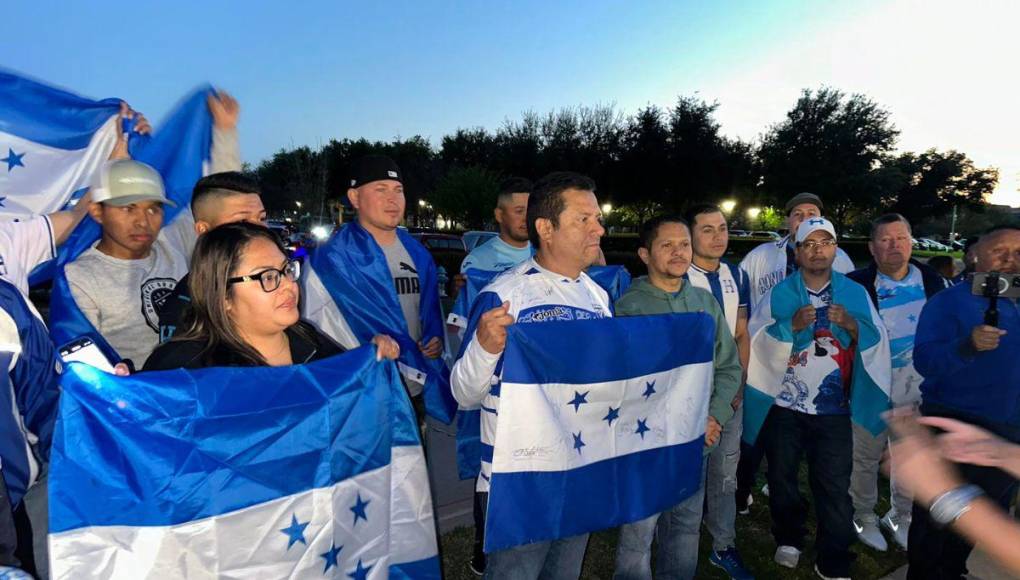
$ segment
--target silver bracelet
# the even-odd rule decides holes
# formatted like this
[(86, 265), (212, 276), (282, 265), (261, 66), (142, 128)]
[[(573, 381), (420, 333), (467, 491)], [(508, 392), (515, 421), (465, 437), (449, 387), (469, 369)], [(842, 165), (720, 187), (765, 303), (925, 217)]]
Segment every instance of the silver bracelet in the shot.
[(970, 509), (973, 501), (984, 494), (978, 486), (971, 484), (967, 484), (941, 494), (933, 501), (929, 509), (930, 517), (937, 523), (943, 526), (951, 525)]

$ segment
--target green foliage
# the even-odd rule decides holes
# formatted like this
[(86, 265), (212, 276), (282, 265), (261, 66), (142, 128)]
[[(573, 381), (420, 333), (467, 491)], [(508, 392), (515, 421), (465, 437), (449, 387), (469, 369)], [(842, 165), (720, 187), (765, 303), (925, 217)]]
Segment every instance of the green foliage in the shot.
[(931, 149), (921, 154), (904, 153), (890, 160), (887, 167), (894, 183), (888, 191), (887, 201), (891, 210), (902, 214), (912, 222), (918, 222), (927, 217), (943, 216), (951, 211), (953, 206), (972, 208), (983, 205), (987, 196), (991, 194), (998, 180), (998, 170), (989, 168), (985, 169), (976, 168), (971, 160), (964, 154), (956, 151), (941, 152)]
[(477, 229), (483, 227), (486, 222), (491, 221), (498, 193), (499, 179), (495, 173), (480, 167), (467, 167), (451, 170), (439, 183), (430, 199), (435, 212), (447, 219), (451, 219), (467, 227)]
[(781, 210), (770, 206), (762, 208), (758, 216), (756, 229), (771, 231), (775, 231), (784, 227), (786, 217)]

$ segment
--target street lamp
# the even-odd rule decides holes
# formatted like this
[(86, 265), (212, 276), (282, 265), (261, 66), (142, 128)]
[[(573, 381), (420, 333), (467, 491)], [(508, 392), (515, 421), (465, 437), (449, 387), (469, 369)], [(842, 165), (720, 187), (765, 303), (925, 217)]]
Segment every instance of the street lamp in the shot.
[(424, 208), (426, 205), (426, 201), (423, 199), (419, 199), (418, 203), (419, 207), (420, 207)]
[(302, 202), (300, 201), (296, 201), (296, 206), (300, 209), (302, 206)]
[(732, 213), (738, 203), (734, 200), (725, 200), (720, 204), (720, 208), (727, 214)]
[(608, 203), (604, 203), (601, 207), (602, 213), (605, 215), (609, 215), (612, 211), (613, 207), (612, 204)]
[(747, 210), (747, 216), (752, 220), (757, 220), (761, 212), (761, 208), (756, 207), (752, 207)]

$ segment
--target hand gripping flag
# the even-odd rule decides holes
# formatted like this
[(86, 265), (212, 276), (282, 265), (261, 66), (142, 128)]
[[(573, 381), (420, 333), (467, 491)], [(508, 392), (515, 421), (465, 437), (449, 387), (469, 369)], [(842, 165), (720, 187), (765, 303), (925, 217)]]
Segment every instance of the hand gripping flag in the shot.
[[(782, 390), (791, 355), (808, 347), (814, 340), (813, 325), (795, 333), (792, 328), (792, 318), (798, 309), (810, 303), (801, 273), (796, 272), (767, 292), (755, 309), (749, 324), (751, 339), (751, 352), (744, 398), (744, 440), (751, 444), (756, 440), (773, 403)], [(891, 364), (889, 344), (883, 324), (864, 288), (838, 272), (832, 272), (832, 303), (843, 305), (858, 324), (858, 341), (855, 348), (850, 391), (850, 407), (852, 420), (876, 435), (886, 429), (881, 414), (890, 407)], [(833, 324), (830, 329), (834, 338), (844, 345), (851, 345), (850, 334)]]
[[(151, 138), (139, 138), (131, 152), (133, 158), (151, 165), (162, 174), (168, 198), (177, 204), (177, 208), (166, 207), (160, 238), (178, 251), (190, 256), (194, 235), (189, 205), (193, 186), (201, 178), (210, 155), (211, 131), (211, 118), (205, 101), (211, 88), (205, 87), (193, 92), (177, 106)], [(101, 236), (101, 227), (87, 216), (78, 226), (60, 250), (56, 263), (50, 307), (50, 328), (55, 343), (60, 345), (86, 335), (94, 340), (111, 360), (117, 361), (121, 358), (92, 325), (76, 305), (63, 272), (63, 266), (76, 258)], [(108, 115), (117, 113), (114, 108)], [(138, 365), (145, 361), (133, 361)]]
[(486, 521), (485, 548), (486, 553), (533, 542), (562, 538), (633, 522), (668, 509), (691, 495), (700, 487), (705, 428), (713, 373), (714, 320), (705, 313), (694, 313), (516, 325), (509, 327), (505, 352)]
[[(456, 431), (458, 472), (460, 479), (474, 479), (480, 471), (480, 459), (482, 451), (480, 436), (480, 408), (460, 408), (457, 412), (457, 427)], [(487, 271), (471, 268), (465, 272), (466, 282), (457, 297), (452, 311), (446, 320), (448, 324), (460, 327), (462, 331), (466, 329), (470, 312), (476, 298), (481, 292), (500, 272)], [(630, 286), (631, 276), (624, 266), (592, 266), (585, 272), (608, 293), (611, 305), (615, 303)], [(461, 344), (462, 351), (467, 345)]]
[[(310, 270), (303, 287), (307, 293), (316, 291), (307, 279), (316, 276), (342, 317), (340, 322), (359, 344), (367, 344), (376, 334), (385, 334), (394, 338), (400, 345), (399, 367), (402, 374), (415, 382), (423, 383), (426, 410), (430, 416), (446, 424), (452, 423), (456, 407), (449, 385), (449, 370), (442, 358), (430, 359), (422, 354), (417, 343), (411, 337), (384, 254), (374, 238), (355, 220), (345, 225), (324, 244), (314, 251), (310, 260)], [(396, 229), (398, 238), (412, 259), (420, 281), (420, 312), (423, 343), (435, 338), (445, 339), (445, 332), (439, 298), (436, 266), (428, 250), (403, 229)], [(342, 343), (347, 342), (323, 320), (315, 319), (314, 323), (325, 333)]]
[(370, 346), (308, 365), (273, 368), (216, 368), (142, 373), (129, 377), (116, 377), (74, 362), (65, 373), (59, 423), (55, 434), (49, 484), (51, 575), (55, 578), (191, 579), (196, 578), (439, 578), (436, 539), (426, 468), (413, 412), (392, 363), (374, 361), (374, 349)]

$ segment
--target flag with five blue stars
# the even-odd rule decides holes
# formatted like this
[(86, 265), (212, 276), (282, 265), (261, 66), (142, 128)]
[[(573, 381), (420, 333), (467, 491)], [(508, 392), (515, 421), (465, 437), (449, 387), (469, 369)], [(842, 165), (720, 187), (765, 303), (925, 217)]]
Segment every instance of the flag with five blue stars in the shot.
[(414, 413), (392, 362), (376, 362), (373, 346), (306, 365), (271, 368), (218, 368), (141, 373), (128, 377), (116, 377), (74, 362), (64, 375), (60, 417), (54, 439), (49, 485), (51, 574), (53, 578), (439, 578), (436, 537), (428, 478)]
[(693, 313), (515, 325), (508, 327), (486, 520), (485, 547), (486, 553), (528, 543), (562, 538), (633, 522), (670, 508), (694, 493), (700, 486), (705, 430), (713, 373), (714, 320), (705, 313)]

